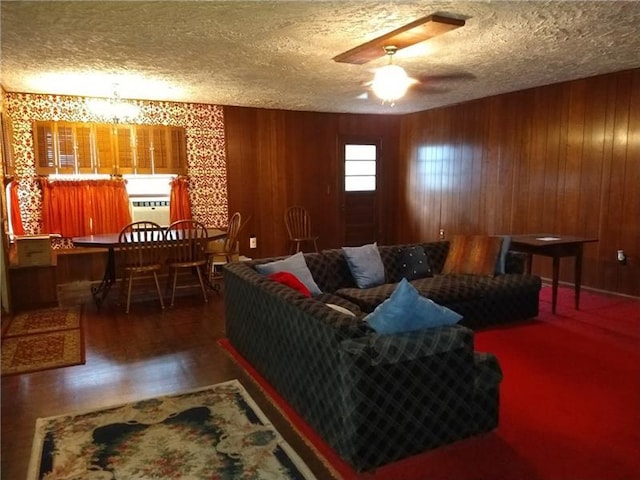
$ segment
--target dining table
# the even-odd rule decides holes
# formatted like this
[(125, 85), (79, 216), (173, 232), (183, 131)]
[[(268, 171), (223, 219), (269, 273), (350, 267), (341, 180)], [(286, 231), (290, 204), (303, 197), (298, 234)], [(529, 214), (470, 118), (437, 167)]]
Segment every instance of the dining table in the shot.
[[(91, 292), (94, 302), (98, 309), (103, 305), (112, 287), (117, 282), (116, 265), (116, 252), (118, 248), (120, 233), (108, 233), (85, 236), (73, 237), (72, 242), (75, 247), (96, 248), (107, 248), (107, 261), (103, 277), (100, 283), (91, 287)], [(214, 228), (207, 228), (207, 241), (224, 238), (228, 232)], [(167, 246), (171, 245), (171, 239), (165, 239)], [(173, 231), (173, 236), (177, 233)]]

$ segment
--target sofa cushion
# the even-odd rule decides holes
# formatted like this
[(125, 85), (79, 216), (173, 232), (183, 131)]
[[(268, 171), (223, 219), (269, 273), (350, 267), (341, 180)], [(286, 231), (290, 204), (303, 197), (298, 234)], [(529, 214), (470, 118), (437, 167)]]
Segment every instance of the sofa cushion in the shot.
[(383, 264), (378, 249), (377, 244), (373, 243), (357, 247), (342, 247), (342, 249), (351, 273), (356, 283), (359, 288), (368, 288), (374, 286), (383, 284), (385, 281), (385, 273)]
[[(323, 331), (322, 335), (328, 334), (333, 338), (349, 338), (362, 336), (373, 332), (373, 330), (364, 320), (364, 315), (360, 314), (354, 316), (348, 315), (328, 306), (328, 303), (334, 303), (320, 301), (318, 297), (307, 298), (300, 296), (295, 299), (291, 299), (291, 303), (301, 310), (306, 315), (308, 320), (314, 319), (309, 326), (302, 324), (298, 326), (301, 330), (305, 330), (305, 334), (315, 331), (319, 333), (316, 329), (319, 326), (314, 324), (316, 320), (325, 325), (330, 326), (332, 330), (328, 330), (320, 329)], [(291, 340), (299, 341), (301, 337), (302, 331), (289, 333)], [(335, 302), (335, 305), (344, 306)], [(325, 337), (323, 341), (329, 341)]]
[(452, 241), (449, 250), (442, 272), (444, 274), (464, 274), (487, 275), (494, 275), (503, 240), (502, 237), (492, 237), (484, 235), (455, 235)]
[(406, 332), (447, 325), (452, 325), (458, 322), (462, 316), (421, 296), (418, 292), (406, 279), (402, 279), (390, 297), (381, 304), (370, 314), (365, 317), (365, 321), (379, 334), (390, 334)]
[(306, 263), (302, 252), (298, 252), (298, 253), (282, 260), (278, 260), (273, 262), (255, 265), (256, 270), (260, 273), (267, 275), (278, 272), (285, 271), (292, 273), (308, 288), (312, 295), (317, 295), (322, 293), (320, 289), (314, 280), (312, 275)]
[[(521, 297), (538, 291), (540, 287), (540, 281), (539, 277), (517, 274), (508, 274), (491, 277), (478, 275), (450, 274), (417, 279), (410, 282), (422, 296), (429, 298), (437, 303), (459, 311), (453, 306), (461, 303), (474, 302), (484, 299), (490, 300), (502, 304), (513, 297), (517, 299)], [(363, 312), (369, 313), (390, 296), (396, 288), (396, 284), (389, 283), (367, 289), (349, 288), (343, 288), (336, 291), (334, 295), (339, 295), (351, 303), (358, 305)], [(517, 305), (513, 305), (514, 313), (517, 313)], [(491, 318), (487, 318), (487, 322), (491, 322)]]
[(441, 273), (448, 254), (450, 243), (449, 241), (444, 240), (442, 241), (422, 243), (421, 245), (427, 254), (432, 272), (435, 275)]
[(338, 248), (336, 249), (323, 250), (322, 254), (325, 260), (326, 264), (325, 272), (323, 276), (318, 278), (318, 284), (322, 286), (322, 292), (336, 292), (339, 288), (355, 287), (356, 285), (351, 273), (342, 249)]
[(311, 294), (308, 288), (293, 274), (289, 272), (285, 271), (271, 273), (267, 278), (283, 284), (288, 286), (298, 291), (307, 297), (311, 297)]
[(498, 299), (512, 295), (521, 291), (536, 290), (539, 284), (539, 278), (531, 276), (514, 274), (507, 274), (494, 277), (462, 274), (452, 274), (448, 275), (437, 275), (431, 278), (417, 279), (411, 282), (421, 295), (428, 297), (440, 304), (447, 305), (453, 303), (468, 302), (483, 298), (493, 298)]
[(368, 313), (372, 312), (378, 305), (391, 296), (397, 285), (396, 283), (388, 283), (366, 289), (354, 288), (342, 288), (337, 290), (335, 294), (340, 296), (352, 303), (356, 304), (363, 312)]
[(334, 310), (349, 316), (354, 317), (356, 316), (353, 312), (348, 309), (347, 308), (337, 304), (331, 303), (326, 303), (324, 304), (328, 306), (327, 307), (331, 308)]
[(348, 300), (341, 296), (335, 294), (327, 293), (323, 293), (315, 297), (315, 299), (326, 304), (333, 304), (338, 305), (348, 310), (357, 316), (364, 316), (363, 312), (358, 305)]
[(310, 252), (308, 253), (304, 253), (304, 258), (308, 268), (314, 280), (322, 292), (328, 291), (323, 284), (323, 280), (326, 276), (327, 268), (327, 262), (325, 257), (322, 253), (318, 252)]
[(397, 246), (382, 246), (378, 245), (378, 249), (384, 269), (385, 275), (385, 283), (398, 283), (402, 277), (401, 271), (401, 267), (399, 259), (400, 248)]

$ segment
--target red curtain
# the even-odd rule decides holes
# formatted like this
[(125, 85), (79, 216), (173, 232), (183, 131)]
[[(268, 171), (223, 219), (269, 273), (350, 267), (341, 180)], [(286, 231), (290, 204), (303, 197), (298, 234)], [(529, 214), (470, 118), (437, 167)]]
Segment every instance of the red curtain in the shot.
[(45, 178), (41, 178), (40, 182), (43, 200), (42, 215), (42, 233), (57, 233), (65, 237), (85, 236), (95, 234), (119, 232), (125, 225), (131, 222), (128, 198), (125, 182), (121, 179), (103, 180), (57, 181), (50, 182)]
[(15, 180), (10, 183), (10, 198), (11, 203), (10, 216), (13, 233), (15, 235), (24, 235), (24, 228), (22, 222), (20, 211), (20, 206), (19, 202), (18, 193), (19, 183)]
[(92, 233), (95, 234), (119, 232), (123, 227), (132, 221), (129, 206), (129, 198), (126, 189), (125, 181), (121, 180), (102, 180), (94, 182), (90, 191), (92, 211), (91, 216), (93, 220)]
[(177, 177), (171, 182), (170, 201), (170, 223), (179, 220), (188, 220), (192, 218), (188, 188), (188, 179), (185, 177)]
[(91, 234), (90, 209), (87, 181), (59, 181), (49, 182), (45, 177), (40, 180), (43, 195), (42, 226), (42, 233), (59, 234), (64, 237), (86, 236)]

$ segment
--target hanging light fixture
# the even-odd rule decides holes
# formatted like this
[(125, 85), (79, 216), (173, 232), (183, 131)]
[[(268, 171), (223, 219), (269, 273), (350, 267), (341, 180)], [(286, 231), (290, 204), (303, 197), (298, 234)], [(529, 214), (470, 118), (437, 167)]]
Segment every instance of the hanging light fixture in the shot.
[(408, 76), (405, 70), (400, 66), (392, 64), (392, 56), (397, 52), (397, 47), (393, 46), (385, 46), (384, 50), (389, 59), (388, 65), (380, 68), (376, 71), (372, 85), (372, 89), (377, 96), (384, 101), (392, 103), (396, 100), (402, 98), (413, 81)]
[(90, 111), (102, 119), (110, 121), (115, 124), (132, 121), (140, 114), (140, 108), (135, 104), (121, 100), (115, 83), (113, 96), (108, 99), (92, 99), (88, 100), (88, 106)]

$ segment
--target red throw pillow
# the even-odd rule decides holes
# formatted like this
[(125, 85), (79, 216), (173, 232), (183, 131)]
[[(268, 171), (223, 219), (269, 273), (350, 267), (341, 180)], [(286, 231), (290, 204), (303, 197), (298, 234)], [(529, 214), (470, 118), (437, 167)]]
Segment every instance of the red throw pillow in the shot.
[(285, 271), (281, 271), (268, 275), (267, 279), (268, 278), (288, 286), (298, 291), (304, 295), (308, 297), (312, 296), (309, 289), (293, 274), (289, 272)]

